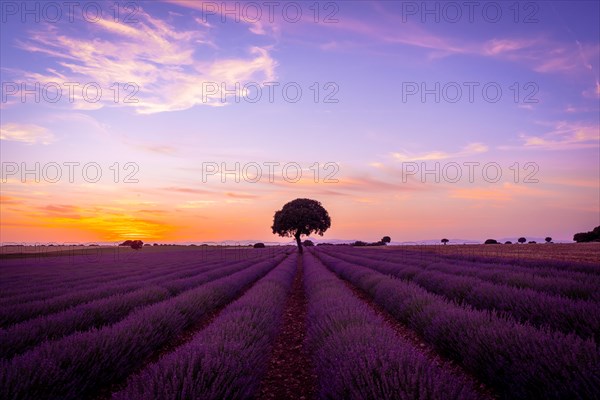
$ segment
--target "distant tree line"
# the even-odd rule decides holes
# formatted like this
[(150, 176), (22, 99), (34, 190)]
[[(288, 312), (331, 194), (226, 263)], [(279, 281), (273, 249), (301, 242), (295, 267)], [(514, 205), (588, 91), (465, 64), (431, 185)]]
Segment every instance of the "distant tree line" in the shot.
[(573, 238), (574, 241), (579, 243), (584, 242), (596, 242), (600, 241), (600, 226), (596, 226), (592, 231), (576, 233)]
[(384, 246), (391, 242), (391, 238), (388, 236), (384, 236), (380, 241), (376, 242), (372, 242), (370, 243), (362, 241), (356, 241), (350, 245), (358, 247), (369, 246)]
[[(530, 244), (536, 244), (538, 243), (534, 240), (527, 242), (527, 240), (525, 237), (521, 237), (516, 241), (521, 244), (527, 243)], [(486, 244), (501, 244), (501, 243), (494, 239), (488, 239), (483, 243)], [(545, 238), (545, 242), (548, 243), (552, 243), (553, 238), (549, 236)], [(511, 241), (506, 241), (503, 243), (509, 245), (514, 243)]]
[(130, 247), (133, 249), (138, 250), (142, 248), (144, 244), (143, 245), (143, 241), (139, 240), (127, 240), (122, 243), (118, 245), (121, 246)]

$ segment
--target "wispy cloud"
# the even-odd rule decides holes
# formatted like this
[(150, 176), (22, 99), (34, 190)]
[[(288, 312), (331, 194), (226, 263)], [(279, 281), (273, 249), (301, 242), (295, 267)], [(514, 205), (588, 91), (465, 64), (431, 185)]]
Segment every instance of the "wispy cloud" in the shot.
[(36, 144), (42, 144), (47, 145), (55, 141), (55, 137), (48, 129), (38, 125), (30, 124), (8, 123), (0, 126), (0, 139), (2, 140), (20, 142), (31, 145)]
[(167, 187), (163, 189), (169, 192), (173, 192), (187, 194), (203, 194), (212, 193), (211, 191), (202, 189), (183, 187)]
[(565, 178), (555, 178), (544, 181), (548, 184), (584, 188), (600, 189), (600, 181), (596, 180), (576, 178), (569, 179)]
[[(279, 18), (275, 18), (276, 14), (272, 16), (272, 20), (268, 15), (262, 15), (268, 12), (261, 7), (261, 3), (257, 3), (257, 13), (261, 12), (259, 19), (249, 11), (243, 12), (243, 8), (240, 7), (240, 2), (236, 1), (229, 1), (211, 2), (192, 0), (165, 0), (169, 3), (175, 4), (183, 7), (196, 10), (202, 12), (202, 18), (196, 18), (196, 21), (202, 26), (213, 27), (208, 21), (209, 18), (218, 18), (221, 23), (226, 22), (238, 21), (248, 26), (248, 30), (252, 33), (258, 35), (275, 35), (279, 33), (280, 29)], [(233, 15), (230, 10), (239, 10)]]
[(479, 201), (502, 203), (514, 201), (518, 198), (523, 196), (530, 197), (542, 197), (546, 198), (552, 195), (552, 192), (534, 187), (512, 184), (514, 183), (506, 182), (501, 186), (457, 188), (449, 191), (449, 197), (452, 198)]
[[(427, 52), (427, 59), (432, 60), (455, 55), (464, 55), (494, 58), (524, 65), (538, 73), (562, 73), (571, 74), (592, 71), (592, 60), (597, 60), (600, 54), (600, 45), (596, 43), (583, 43), (577, 40), (569, 41), (552, 39), (542, 34), (525, 37), (514, 36), (504, 37), (478, 38), (443, 35), (427, 28), (426, 24), (422, 24), (404, 20), (402, 16), (377, 3), (373, 8), (379, 13), (375, 23), (373, 18), (363, 20), (345, 16), (336, 24), (323, 24), (326, 28), (346, 31), (354, 35), (354, 44), (364, 43), (364, 38), (369, 38), (371, 44), (396, 44), (420, 48)], [(331, 38), (320, 46), (324, 50), (346, 49), (352, 41), (351, 37), (344, 39), (345, 46), (341, 46), (337, 40)]]
[(553, 124), (552, 131), (539, 135), (532, 135), (522, 134), (521, 139), (525, 148), (540, 148), (550, 150), (568, 150), (576, 148), (594, 148), (600, 146), (600, 126), (596, 124), (589, 124), (576, 122), (560, 121)]
[(228, 197), (240, 199), (254, 199), (256, 198), (260, 196), (250, 194), (248, 193), (243, 193), (227, 192), (226, 195)]
[(172, 146), (168, 145), (158, 144), (155, 145), (151, 144), (143, 144), (135, 146), (149, 152), (159, 154), (163, 154), (168, 155), (173, 154), (176, 152), (176, 148)]
[(16, 197), (10, 196), (0, 196), (0, 204), (7, 205), (16, 205), (23, 204), (23, 200)]
[(471, 143), (459, 151), (455, 152), (433, 151), (424, 153), (416, 154), (404, 151), (405, 152), (396, 152), (392, 153), (392, 156), (395, 160), (403, 162), (424, 161), (432, 161), (470, 156), (487, 152), (489, 147), (481, 143)]
[(178, 208), (189, 209), (205, 208), (206, 207), (214, 204), (217, 202), (214, 200), (189, 200), (191, 201), (186, 201), (186, 202), (177, 206)]
[[(18, 42), (19, 46), (26, 51), (44, 54), (55, 59), (57, 66), (43, 71), (22, 71), (20, 78), (44, 83), (53, 82), (95, 82), (102, 88), (105, 94), (97, 104), (82, 98), (82, 91), (75, 91), (73, 107), (83, 109), (94, 109), (109, 105), (132, 107), (139, 113), (145, 114), (188, 109), (197, 105), (221, 106), (221, 83), (226, 84), (227, 89), (253, 81), (262, 82), (275, 80), (276, 61), (270, 56), (268, 47), (248, 46), (243, 57), (218, 58), (206, 52), (214, 45), (206, 38), (206, 28), (193, 30), (179, 30), (140, 9), (136, 16), (139, 21), (135, 26), (102, 18), (95, 24), (86, 24), (90, 32), (76, 36), (60, 30), (61, 26), (48, 26), (31, 34), (30, 38)], [(119, 98), (115, 102), (115, 82), (121, 82)], [(202, 54), (204, 59), (197, 58), (197, 54)], [(239, 96), (244, 95), (240, 89)], [(203, 47), (206, 51), (200, 52)]]

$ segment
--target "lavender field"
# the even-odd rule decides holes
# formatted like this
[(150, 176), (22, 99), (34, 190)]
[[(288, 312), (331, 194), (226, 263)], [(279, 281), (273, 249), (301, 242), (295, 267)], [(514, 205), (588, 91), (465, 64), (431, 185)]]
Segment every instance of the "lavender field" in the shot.
[[(355, 248), (348, 246), (307, 247), (301, 256), (292, 246), (253, 249), (177, 248), (147, 249), (115, 257), (110, 251), (93, 257), (83, 254), (57, 254), (45, 257), (1, 258), (0, 274), (0, 399), (277, 399), (281, 398), (348, 399), (593, 399), (600, 397), (600, 268), (589, 263), (549, 261), (518, 263), (500, 259), (484, 261), (401, 248)], [(302, 364), (301, 373), (292, 368)]]

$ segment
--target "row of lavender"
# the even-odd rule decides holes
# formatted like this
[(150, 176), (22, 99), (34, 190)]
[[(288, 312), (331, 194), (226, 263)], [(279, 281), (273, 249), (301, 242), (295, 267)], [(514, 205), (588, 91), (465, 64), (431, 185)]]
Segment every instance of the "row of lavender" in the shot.
[[(41, 286), (50, 285), (57, 287), (70, 287), (87, 283), (92, 283), (100, 279), (116, 279), (137, 274), (143, 274), (145, 271), (164, 268), (164, 264), (154, 257), (156, 253), (144, 252), (125, 254), (128, 256), (115, 258), (107, 256), (92, 261), (87, 256), (68, 256), (57, 253), (35, 263), (28, 262), (29, 258), (21, 259), (0, 259), (0, 266), (3, 278), (0, 284), (0, 298), (11, 298), (20, 293), (27, 293), (29, 289), (37, 289)], [(184, 265), (199, 260), (198, 255), (191, 252), (169, 252), (165, 251), (160, 254), (175, 259), (174, 264)], [(214, 257), (209, 253), (205, 253), (202, 261), (211, 261)]]
[[(135, 282), (134, 287), (140, 287), (134, 291), (119, 292), (108, 297), (94, 297), (93, 293), (86, 295), (93, 300), (77, 305), (72, 305), (63, 311), (39, 316), (0, 330), (0, 358), (9, 358), (26, 350), (46, 340), (55, 340), (76, 331), (82, 331), (116, 323), (128, 315), (132, 310), (161, 301), (214, 280), (242, 270), (254, 264), (253, 260), (249, 260), (228, 265), (222, 263), (205, 265), (201, 268), (191, 266), (182, 271), (150, 279)], [(55, 302), (42, 303), (46, 309), (53, 308), (58, 304), (64, 305), (65, 301)], [(123, 289), (122, 285), (116, 287)], [(25, 309), (31, 310), (31, 306)]]
[(177, 276), (181, 273), (181, 278), (186, 278), (186, 273), (193, 274), (199, 266), (190, 266), (186, 267), (171, 267), (160, 269), (149, 269), (144, 273), (137, 273), (107, 280), (99, 277), (93, 285), (74, 285), (65, 290), (61, 288), (53, 291), (49, 283), (34, 290), (46, 294), (42, 299), (27, 301), (16, 295), (11, 301), (5, 302), (0, 312), (0, 326), (8, 326), (41, 315), (46, 315), (66, 309), (86, 302), (111, 296), (117, 294), (132, 291), (159, 281), (164, 277), (168, 279), (172, 276)]
[[(336, 254), (361, 254), (374, 261), (387, 261), (399, 263), (405, 265), (415, 265), (452, 272), (454, 274), (476, 276), (489, 282), (524, 288), (529, 288), (535, 290), (577, 299), (600, 301), (600, 293), (597, 289), (600, 285), (600, 275), (575, 271), (571, 268), (557, 269), (507, 264), (505, 260), (499, 259), (494, 263), (473, 262), (451, 257), (443, 257), (433, 254), (423, 255), (408, 251), (390, 250), (383, 252), (366, 249), (359, 252), (341, 248), (336, 250)], [(600, 267), (595, 269), (600, 271)]]
[[(43, 264), (27, 265), (21, 260), (0, 259), (0, 269), (2, 276), (0, 283), (0, 306), (18, 301), (23, 302), (48, 298), (53, 295), (92, 287), (101, 281), (107, 283), (135, 277), (143, 277), (152, 272), (165, 270), (164, 257), (172, 260), (167, 269), (174, 269), (194, 265), (199, 266), (216, 262), (231, 262), (230, 257), (222, 255), (223, 251), (213, 250), (191, 251), (167, 251), (161, 252), (158, 258), (154, 252), (136, 253), (129, 258), (113, 260), (109, 257), (96, 262), (92, 262), (84, 256), (71, 257), (67, 256), (54, 256), (45, 258)], [(275, 256), (285, 249), (272, 248), (265, 252), (261, 251), (252, 253), (252, 257), (238, 258), (234, 261), (246, 259), (257, 259)]]
[(227, 306), (209, 326), (194, 336), (191, 341), (163, 357), (140, 372), (130, 377), (125, 388), (112, 396), (115, 399), (129, 400), (164, 399), (195, 399), (212, 400), (253, 398), (266, 372), (273, 342), (281, 324), (283, 310), (296, 272), (297, 256), (293, 254), (258, 282), (238, 300)]
[[(4, 307), (16, 304), (29, 303), (42, 300), (46, 302), (57, 297), (96, 288), (100, 284), (113, 287), (115, 283), (122, 284), (152, 278), (158, 278), (164, 275), (184, 271), (191, 275), (199, 268), (210, 265), (225, 264), (225, 262), (218, 260), (199, 260), (192, 254), (162, 254), (158, 257), (152, 254), (145, 254), (133, 263), (128, 264), (116, 263), (116, 269), (114, 264), (107, 264), (101, 268), (95, 265), (78, 264), (78, 268), (85, 270), (91, 275), (83, 282), (70, 280), (69, 272), (55, 272), (62, 283), (46, 282), (34, 282), (27, 284), (23, 282), (14, 288), (21, 288), (22, 294), (14, 294), (8, 298), (2, 300), (0, 304)], [(52, 261), (66, 263), (65, 258), (58, 257)], [(52, 270), (59, 267), (49, 264), (48, 268)], [(168, 258), (171, 261), (167, 264), (163, 261)], [(2, 267), (2, 274), (6, 271)], [(28, 269), (23, 267), (24, 271)]]
[(431, 292), (441, 295), (460, 304), (468, 304), (480, 310), (487, 310), (505, 313), (522, 322), (530, 323), (538, 327), (545, 327), (565, 333), (574, 333), (584, 338), (591, 338), (600, 344), (600, 303), (594, 301), (573, 299), (532, 290), (488, 282), (474, 276), (460, 274), (464, 269), (459, 265), (445, 268), (456, 270), (456, 274), (439, 270), (433, 265), (433, 270), (428, 267), (406, 265), (400, 262), (391, 262), (375, 261), (361, 254), (357, 256), (329, 251), (327, 254), (377, 271), (411, 281)]
[(9, 360), (0, 360), (0, 399), (35, 399), (46, 398), (79, 399), (88, 397), (107, 385), (121, 381), (141, 366), (171, 340), (181, 334), (188, 328), (232, 300), (245, 288), (264, 276), (286, 257), (282, 254), (274, 259), (265, 260), (227, 276), (189, 290), (163, 301), (135, 310), (120, 322), (97, 329), (75, 333), (58, 340), (46, 342)]
[[(0, 309), (0, 327), (6, 327), (16, 323), (21, 322), (40, 315), (46, 315), (64, 310), (71, 307), (91, 301), (129, 292), (153, 285), (160, 284), (173, 293), (180, 292), (187, 285), (188, 287), (193, 284), (192, 278), (199, 273), (208, 271), (220, 266), (235, 265), (249, 265), (257, 260), (252, 259), (233, 264), (220, 261), (205, 262), (199, 263), (191, 259), (183, 263), (175, 257), (169, 257), (174, 263), (166, 266), (164, 260), (165, 254), (160, 257), (153, 256), (157, 259), (154, 263), (162, 263), (162, 266), (149, 267), (128, 275), (115, 274), (117, 278), (106, 280), (99, 276), (94, 284), (87, 285), (74, 285), (65, 290), (64, 288), (54, 289), (48, 284), (35, 288), (35, 292), (46, 293), (42, 299), (28, 301), (19, 296), (15, 296), (12, 301), (5, 301)], [(164, 284), (173, 278), (177, 278), (181, 281), (175, 281), (172, 288)]]
[(372, 296), (375, 301), (401, 322), (415, 331), (440, 353), (456, 361), (507, 399), (528, 399), (533, 398), (556, 399), (596, 399), (600, 391), (600, 358), (596, 344), (591, 340), (585, 340), (575, 336), (539, 329), (484, 311), (479, 311), (467, 306), (460, 306), (441, 296), (433, 294), (413, 283), (399, 279), (317, 251), (316, 255), (332, 270)]
[[(3, 288), (0, 302), (2, 306), (39, 300), (44, 300), (76, 290), (80, 291), (93, 288), (99, 283), (121, 282), (127, 280), (141, 279), (153, 274), (157, 276), (162, 272), (168, 272), (191, 266), (197, 266), (218, 260), (205, 260), (201, 262), (190, 254), (171, 255), (170, 257), (173, 261), (167, 268), (161, 260), (166, 254), (159, 257), (146, 253), (126, 262), (118, 261), (102, 264), (80, 262), (74, 263), (67, 257), (54, 256), (46, 261), (46, 273), (40, 276), (36, 275), (33, 267), (25, 265), (16, 264), (25, 275), (18, 280), (13, 280), (7, 287)], [(1, 267), (3, 279), (11, 268), (15, 260), (3, 260)]]
[(308, 300), (307, 343), (313, 355), (314, 363), (319, 380), (319, 399), (475, 399), (480, 397), (471, 383), (464, 382), (431, 362), (411, 344), (398, 336), (387, 324), (352, 293), (341, 281), (310, 254), (304, 254), (305, 286)]

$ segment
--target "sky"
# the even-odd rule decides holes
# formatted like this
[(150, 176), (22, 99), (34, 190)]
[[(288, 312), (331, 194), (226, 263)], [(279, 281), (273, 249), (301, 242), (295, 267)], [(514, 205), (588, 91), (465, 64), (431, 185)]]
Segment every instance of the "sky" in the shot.
[(331, 215), (332, 226), (320, 240), (337, 239), (375, 241), (388, 234), (395, 241), (418, 241), (445, 237), (481, 240), (525, 235), (570, 240), (574, 233), (600, 226), (600, 34), (598, 1), (480, 2), (342, 1), (334, 2), (213, 2), (174, 0), (162, 1), (0, 2), (1, 155), (0, 239), (2, 243), (62, 243), (117, 242), (132, 238), (153, 242), (197, 242), (235, 240), (288, 241), (271, 234), (272, 214), (294, 198), (318, 199)]

